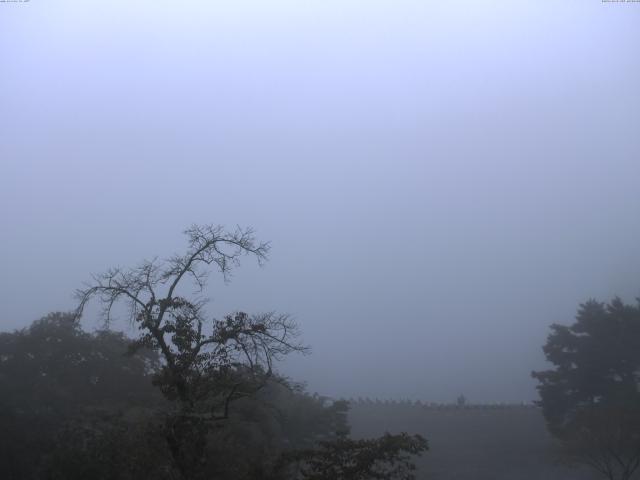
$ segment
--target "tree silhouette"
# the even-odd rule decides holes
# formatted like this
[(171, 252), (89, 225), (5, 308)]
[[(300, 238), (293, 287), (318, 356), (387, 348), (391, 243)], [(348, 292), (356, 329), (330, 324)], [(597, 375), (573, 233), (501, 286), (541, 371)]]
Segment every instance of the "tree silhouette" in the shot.
[[(155, 352), (140, 350), (132, 355), (125, 355), (130, 342), (123, 334), (111, 331), (85, 332), (71, 313), (51, 313), (24, 329), (13, 332), (0, 333), (0, 458), (3, 479), (45, 478), (43, 471), (51, 478), (53, 464), (46, 465), (52, 451), (68, 449), (68, 435), (60, 436), (61, 430), (69, 432), (71, 424), (85, 431), (108, 417), (113, 422), (135, 411), (139, 416), (164, 404), (164, 399), (151, 384), (151, 373), (159, 367), (159, 358)], [(63, 474), (55, 478), (99, 478), (91, 475), (73, 477), (67, 468)], [(79, 458), (79, 449), (74, 449), (73, 458)], [(81, 440), (86, 443), (86, 436)]]
[(640, 305), (626, 305), (618, 298), (614, 298), (608, 305), (591, 300), (580, 306), (574, 325), (568, 326), (554, 324), (543, 350), (546, 357), (554, 366), (553, 370), (532, 372), (532, 376), (539, 381), (538, 390), (541, 398), (540, 403), (550, 431), (563, 442), (574, 458), (591, 466), (611, 480), (629, 480), (640, 464)]
[(296, 342), (298, 328), (289, 316), (270, 313), (254, 315), (238, 312), (226, 316), (221, 320), (206, 321), (204, 309), (206, 301), (199, 298), (188, 299), (178, 294), (190, 284), (200, 292), (205, 288), (211, 268), (216, 268), (227, 281), (232, 269), (239, 265), (242, 256), (252, 255), (261, 264), (267, 257), (269, 244), (256, 242), (252, 229), (238, 229), (229, 233), (219, 226), (193, 226), (186, 231), (188, 246), (186, 253), (161, 261), (155, 258), (130, 269), (113, 269), (93, 277), (93, 281), (76, 292), (79, 303), (76, 313), (79, 317), (89, 301), (96, 297), (102, 304), (105, 323), (109, 324), (113, 307), (121, 301), (127, 306), (130, 320), (139, 328), (140, 334), (132, 350), (143, 347), (159, 352), (163, 362), (153, 381), (176, 408), (166, 419), (164, 432), (175, 465), (185, 479), (197, 479), (202, 475), (207, 437), (217, 423), (229, 418), (231, 402), (253, 395), (271, 379), (277, 378), (273, 370), (273, 362), (292, 352), (305, 352), (307, 348)]
[[(161, 358), (160, 366), (153, 376), (153, 382), (173, 407), (165, 414), (162, 432), (172, 460), (172, 468), (185, 480), (208, 478), (213, 471), (217, 479), (238, 472), (238, 462), (229, 461), (229, 455), (211, 456), (213, 451), (224, 452), (226, 446), (211, 440), (220, 425), (233, 425), (231, 405), (250, 405), (267, 386), (277, 382), (289, 387), (288, 381), (274, 373), (274, 362), (293, 352), (306, 352), (308, 348), (298, 342), (298, 327), (289, 316), (271, 312), (255, 315), (237, 311), (219, 320), (207, 321), (205, 313), (206, 300), (200, 298), (211, 270), (217, 269), (226, 281), (243, 256), (253, 256), (260, 263), (266, 260), (270, 245), (257, 242), (251, 229), (238, 229), (228, 233), (221, 226), (193, 226), (186, 231), (188, 245), (186, 253), (161, 261), (155, 258), (130, 269), (113, 269), (93, 277), (93, 281), (77, 292), (78, 306), (75, 316), (80, 317), (87, 303), (95, 298), (102, 304), (105, 324), (109, 325), (114, 306), (124, 301), (130, 321), (141, 331), (131, 347), (132, 352), (144, 348), (158, 353)], [(369, 440), (352, 440), (347, 437), (346, 402), (335, 402), (333, 406), (325, 408), (322, 401), (306, 405), (321, 414), (309, 422), (295, 421), (305, 430), (316, 435), (316, 445), (294, 452), (289, 448), (275, 460), (247, 466), (245, 478), (275, 479), (366, 478), (368, 474), (380, 479), (413, 478), (410, 457), (427, 449), (426, 441), (420, 436), (389, 435)], [(288, 423), (286, 438), (299, 442), (293, 449), (304, 447), (309, 438), (308, 433), (296, 432)], [(182, 294), (189, 285), (197, 291), (190, 300)], [(243, 451), (236, 449), (235, 456), (242, 458)], [(295, 403), (305, 403), (299, 395)], [(241, 426), (236, 422), (236, 433), (240, 432)], [(325, 429), (338, 429), (330, 433)]]

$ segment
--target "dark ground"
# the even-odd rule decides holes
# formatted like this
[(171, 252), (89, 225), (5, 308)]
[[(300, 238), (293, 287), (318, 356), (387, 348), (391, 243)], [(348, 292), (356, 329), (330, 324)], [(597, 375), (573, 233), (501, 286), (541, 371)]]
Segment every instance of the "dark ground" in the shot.
[(417, 479), (442, 480), (588, 480), (601, 478), (585, 467), (571, 466), (561, 461), (557, 445), (546, 431), (544, 420), (539, 409), (529, 406), (471, 406), (460, 408), (453, 406), (440, 407), (405, 404), (384, 404), (352, 402), (349, 420), (355, 437), (375, 436), (387, 431), (394, 433), (402, 431), (421, 434), (429, 441), (430, 451), (417, 461)]

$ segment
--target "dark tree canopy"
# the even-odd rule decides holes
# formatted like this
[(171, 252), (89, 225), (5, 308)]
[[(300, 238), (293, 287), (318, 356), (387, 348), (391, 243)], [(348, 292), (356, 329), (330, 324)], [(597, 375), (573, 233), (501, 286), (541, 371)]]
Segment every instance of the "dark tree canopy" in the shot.
[(573, 454), (611, 479), (629, 479), (640, 464), (640, 305), (626, 305), (618, 298), (614, 298), (608, 305), (592, 300), (580, 306), (574, 324), (570, 326), (552, 325), (552, 330), (543, 349), (548, 361), (555, 365), (552, 370), (533, 372), (532, 376), (539, 381), (538, 390), (541, 398), (540, 403), (550, 431), (564, 442)]
[(163, 400), (151, 383), (151, 375), (159, 366), (160, 359), (154, 352), (142, 349), (131, 355), (125, 354), (131, 343), (123, 334), (109, 331), (84, 332), (73, 314), (52, 313), (25, 329), (10, 333), (0, 333), (0, 449), (0, 463), (3, 467), (2, 478), (15, 479), (40, 478), (37, 472), (42, 468), (48, 454), (60, 445), (59, 433), (69, 425), (87, 426), (103, 418), (120, 418), (135, 411), (148, 410), (163, 404)]
[[(121, 333), (110, 331), (85, 332), (73, 314), (53, 313), (22, 330), (0, 334), (0, 460), (3, 480), (41, 479), (64, 480), (108, 479), (137, 480), (141, 478), (176, 479), (181, 477), (173, 465), (165, 434), (165, 421), (174, 408), (152, 384), (152, 375), (160, 370), (160, 359), (154, 351), (139, 349), (131, 354), (132, 341)], [(321, 397), (308, 395), (301, 386), (271, 380), (255, 394), (237, 400), (223, 427), (209, 433), (206, 448), (207, 463), (204, 467), (209, 477), (221, 480), (263, 479), (281, 452), (295, 448), (312, 448), (319, 439), (331, 440), (338, 431), (348, 431), (346, 402), (329, 402)]]
[(410, 436), (406, 434), (392, 435), (388, 433), (379, 438), (353, 440), (342, 434), (334, 441), (321, 441), (318, 448), (294, 451), (282, 456), (279, 467), (289, 470), (290, 478), (297, 480), (384, 480), (388, 479), (413, 480), (415, 467), (412, 461), (412, 456), (421, 454), (428, 449), (427, 441), (419, 435)]

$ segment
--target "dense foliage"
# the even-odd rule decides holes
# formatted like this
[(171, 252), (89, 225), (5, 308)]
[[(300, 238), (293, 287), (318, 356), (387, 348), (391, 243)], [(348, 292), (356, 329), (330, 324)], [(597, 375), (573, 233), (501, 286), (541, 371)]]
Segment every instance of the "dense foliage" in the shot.
[(165, 402), (151, 384), (151, 374), (159, 367), (159, 357), (152, 351), (142, 349), (131, 355), (125, 355), (130, 342), (123, 334), (109, 331), (84, 332), (74, 315), (55, 313), (35, 322), (28, 328), (11, 333), (0, 333), (0, 463), (3, 467), (3, 478), (15, 479), (36, 478), (45, 458), (57, 448), (67, 448), (61, 437), (67, 437), (72, 426), (93, 431), (89, 425), (103, 423), (104, 418), (121, 419), (128, 415), (142, 416)]
[(533, 372), (532, 376), (539, 381), (540, 402), (550, 431), (563, 441), (572, 454), (593, 467), (610, 479), (629, 479), (640, 465), (640, 305), (626, 305), (618, 297), (608, 304), (590, 301), (580, 306), (574, 324), (570, 326), (554, 325), (544, 348), (546, 358), (555, 366), (552, 370)]
[(392, 435), (386, 433), (381, 437), (373, 439), (363, 439), (355, 440), (343, 435), (332, 441), (321, 441), (317, 448), (287, 452), (280, 459), (279, 467), (288, 471), (288, 478), (306, 480), (352, 480), (387, 479), (412, 480), (415, 466), (412, 462), (412, 456), (420, 454), (427, 449), (427, 441), (419, 435), (410, 436), (406, 434)]
[[(138, 349), (132, 353), (132, 341), (122, 334), (110, 331), (84, 332), (75, 316), (55, 312), (23, 330), (0, 334), (0, 424), (0, 447), (3, 478), (14, 480), (43, 478), (64, 480), (97, 479), (179, 479), (180, 473), (171, 462), (171, 453), (165, 438), (165, 422), (173, 413), (173, 408), (152, 384), (153, 375), (160, 370), (159, 357), (152, 351)], [(290, 470), (276, 474), (274, 467), (282, 464), (283, 452), (303, 451), (306, 456), (320, 443), (340, 438), (340, 445), (345, 445), (344, 434), (348, 432), (347, 403), (307, 394), (302, 386), (273, 380), (253, 395), (237, 400), (224, 425), (208, 433), (205, 460), (201, 467), (209, 478), (225, 479), (290, 478)]]

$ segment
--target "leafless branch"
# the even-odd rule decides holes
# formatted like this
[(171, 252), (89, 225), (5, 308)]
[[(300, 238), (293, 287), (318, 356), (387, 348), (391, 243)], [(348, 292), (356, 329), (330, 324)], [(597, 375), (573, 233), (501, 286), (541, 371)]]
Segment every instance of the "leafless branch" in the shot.
[(250, 316), (241, 311), (212, 322), (208, 334), (204, 312), (206, 301), (198, 298), (187, 299), (177, 295), (178, 287), (188, 280), (200, 291), (204, 289), (212, 267), (220, 272), (227, 282), (243, 256), (252, 255), (261, 265), (267, 258), (269, 243), (256, 241), (253, 229), (236, 228), (232, 233), (217, 225), (193, 225), (184, 232), (189, 244), (184, 254), (177, 254), (163, 261), (155, 257), (129, 269), (115, 268), (93, 277), (92, 282), (76, 292), (78, 302), (77, 315), (81, 315), (88, 302), (96, 298), (102, 305), (105, 324), (109, 326), (114, 306), (122, 301), (127, 308), (129, 320), (140, 328), (141, 336), (137, 343), (159, 350), (166, 362), (156, 381), (165, 394), (182, 402), (183, 408), (192, 412), (198, 402), (204, 402), (210, 408), (222, 397), (225, 413), (230, 402), (239, 397), (241, 392), (251, 392), (260, 387), (273, 371), (273, 364), (285, 355), (295, 352), (306, 352), (307, 348), (297, 342), (298, 327), (289, 316), (270, 313)]

